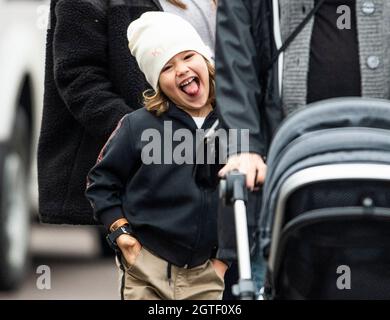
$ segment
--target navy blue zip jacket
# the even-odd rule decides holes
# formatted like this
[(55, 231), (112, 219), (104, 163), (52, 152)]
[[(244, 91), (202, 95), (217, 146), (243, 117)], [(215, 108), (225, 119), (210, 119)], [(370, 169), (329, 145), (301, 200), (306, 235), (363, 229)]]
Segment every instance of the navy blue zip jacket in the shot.
[[(102, 150), (97, 162), (88, 174), (86, 195), (94, 210), (95, 219), (100, 221), (108, 227), (113, 221), (125, 216), (129, 221), (132, 232), (144, 247), (169, 262), (180, 267), (192, 267), (200, 264), (212, 257), (215, 252), (217, 244), (217, 227), (216, 220), (217, 216), (218, 196), (216, 191), (198, 187), (193, 174), (195, 164), (144, 164), (141, 160), (141, 149), (151, 141), (141, 141), (141, 136), (146, 130), (157, 129), (163, 139), (165, 125), (171, 120), (173, 132), (179, 129), (189, 129), (195, 142), (195, 136), (197, 127), (192, 117), (175, 106), (171, 104), (168, 111), (159, 117), (143, 108), (127, 115), (121, 120), (116, 129)], [(201, 129), (210, 128), (217, 118), (215, 112), (210, 112)], [(162, 139), (161, 157), (163, 162), (164, 151), (171, 154), (175, 151), (168, 150), (168, 143)], [(172, 141), (172, 150), (178, 145), (181, 141)], [(194, 151), (197, 146), (194, 142)]]

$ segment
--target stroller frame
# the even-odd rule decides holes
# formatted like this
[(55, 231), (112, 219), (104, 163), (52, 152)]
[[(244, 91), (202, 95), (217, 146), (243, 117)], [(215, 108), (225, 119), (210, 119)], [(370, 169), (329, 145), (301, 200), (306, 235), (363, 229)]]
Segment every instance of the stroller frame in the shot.
[(270, 252), (268, 267), (271, 272), (274, 271), (277, 260), (277, 249), (281, 235), (284, 218), (284, 212), (287, 199), (293, 192), (302, 187), (317, 182), (343, 180), (377, 180), (390, 181), (390, 165), (363, 163), (352, 163), (348, 164), (334, 164), (311, 167), (297, 172), (289, 177), (284, 183), (281, 188), (277, 203)]
[[(390, 225), (390, 209), (388, 193), (390, 185), (390, 104), (388, 100), (349, 97), (321, 101), (296, 111), (285, 120), (274, 137), (268, 154), (266, 183), (263, 188), (263, 206), (259, 222), (260, 228), (260, 246), (267, 265), (267, 272), (263, 296), (267, 299), (333, 299), (390, 298), (389, 268), (390, 264), (390, 233), (386, 232)], [(341, 265), (352, 266), (354, 291), (343, 291), (336, 284), (337, 275), (336, 268)]]

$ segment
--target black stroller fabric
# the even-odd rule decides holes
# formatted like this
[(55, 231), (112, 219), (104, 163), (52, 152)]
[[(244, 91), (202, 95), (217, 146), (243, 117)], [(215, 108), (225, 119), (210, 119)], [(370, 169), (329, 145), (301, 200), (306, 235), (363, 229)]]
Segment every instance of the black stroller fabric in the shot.
[[(298, 111), (289, 117), (282, 125), (275, 136), (268, 157), (268, 168), (266, 180), (263, 190), (263, 201), (260, 222), (260, 244), (267, 259), (271, 249), (276, 253), (273, 261), (269, 261), (266, 290), (270, 299), (390, 299), (390, 181), (382, 180), (346, 180), (320, 181), (301, 186), (284, 200), (283, 223), (276, 242), (273, 237), (276, 208), (280, 195), (280, 191), (287, 179), (296, 173), (306, 169), (324, 165), (351, 164), (375, 164), (386, 165), (390, 171), (390, 102), (385, 100), (358, 98), (341, 98), (318, 102)], [(336, 284), (341, 274), (336, 273), (340, 266), (346, 266), (350, 269), (351, 288), (341, 288)]]

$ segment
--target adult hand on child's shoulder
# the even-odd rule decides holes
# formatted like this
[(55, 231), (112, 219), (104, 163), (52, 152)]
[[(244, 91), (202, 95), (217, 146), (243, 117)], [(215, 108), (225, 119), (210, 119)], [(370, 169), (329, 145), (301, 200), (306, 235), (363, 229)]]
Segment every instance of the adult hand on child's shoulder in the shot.
[(229, 157), (227, 163), (219, 172), (219, 177), (224, 177), (228, 173), (234, 170), (237, 170), (241, 173), (246, 175), (246, 182), (247, 188), (252, 191), (256, 191), (258, 185), (262, 185), (265, 179), (267, 167), (262, 158), (259, 154), (253, 153), (243, 153), (235, 155)]
[(133, 265), (135, 262), (138, 255), (141, 250), (142, 246), (138, 240), (132, 236), (126, 234), (122, 234), (117, 238), (116, 242), (122, 253), (125, 259), (128, 263), (129, 265)]

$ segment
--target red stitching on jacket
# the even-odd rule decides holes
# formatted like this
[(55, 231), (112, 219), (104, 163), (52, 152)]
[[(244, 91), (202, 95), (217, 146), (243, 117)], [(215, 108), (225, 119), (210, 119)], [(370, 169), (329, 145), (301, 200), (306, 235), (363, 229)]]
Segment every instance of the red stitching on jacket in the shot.
[[(123, 116), (119, 121), (116, 127), (112, 133), (111, 134), (106, 143), (105, 143), (98, 156), (96, 163), (97, 164), (102, 160), (104, 151), (107, 146), (112, 138), (114, 137), (117, 132), (121, 127), (123, 119), (127, 116)], [(90, 182), (87, 175), (86, 182), (86, 188), (88, 189), (91, 183)], [(91, 202), (92, 208), (93, 206)]]
[(106, 148), (110, 141), (115, 135), (120, 128), (122, 124), (122, 122), (125, 117), (125, 116), (121, 118), (117, 125), (115, 129), (111, 134), (107, 141), (101, 150), (98, 156), (96, 164), (97, 163), (98, 163), (102, 160), (103, 156), (103, 154)]

